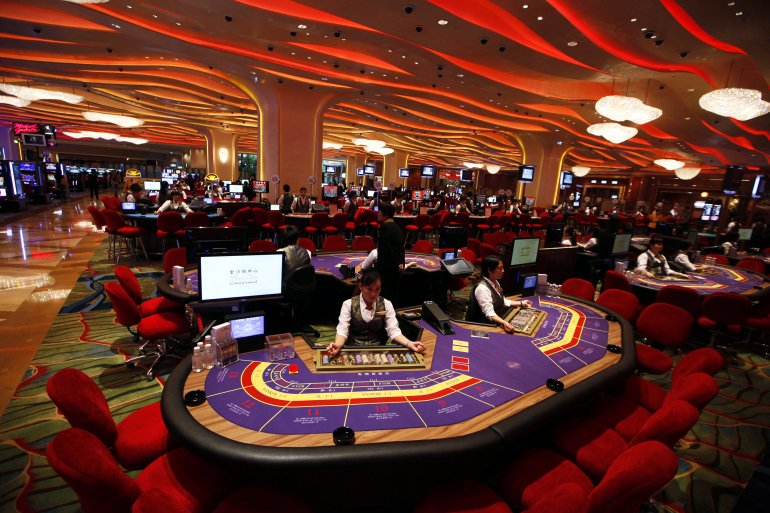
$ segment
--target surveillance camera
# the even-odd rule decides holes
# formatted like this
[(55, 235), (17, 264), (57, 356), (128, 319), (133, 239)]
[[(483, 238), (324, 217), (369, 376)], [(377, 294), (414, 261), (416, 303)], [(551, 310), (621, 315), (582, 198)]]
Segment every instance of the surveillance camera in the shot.
[(339, 68), (339, 64), (337, 63), (336, 63), (332, 66), (335, 68)]
[(481, 38), (480, 41), (481, 44), (486, 45), (488, 43), (488, 39), (486, 38)]
[(414, 7), (411, 5), (406, 5), (404, 8), (405, 13), (410, 14), (414, 11)]
[(679, 54), (681, 58), (686, 58), (689, 54), (689, 52), (688, 51), (684, 51)]
[(660, 39), (658, 40), (656, 40), (654, 44), (657, 46), (660, 46), (664, 44), (664, 40)]
[(654, 37), (655, 36), (655, 32), (653, 31), (647, 31), (643, 34), (645, 38), (650, 39)]
[(231, 16), (227, 15), (226, 14), (225, 19), (227, 22), (231, 22), (233, 18)]
[(415, 29), (417, 32), (421, 32), (423, 29), (423, 27), (421, 26), (416, 26)]
[(113, 51), (113, 49), (111, 48), (106, 48), (106, 50), (108, 53), (112, 53)]
[(292, 37), (296, 37), (297, 33), (293, 31), (291, 33), (290, 31), (290, 36)]

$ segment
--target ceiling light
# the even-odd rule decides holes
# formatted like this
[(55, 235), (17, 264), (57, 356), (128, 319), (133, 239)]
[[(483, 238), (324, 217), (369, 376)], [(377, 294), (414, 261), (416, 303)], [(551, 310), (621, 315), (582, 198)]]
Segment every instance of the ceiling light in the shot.
[(328, 142), (324, 141), (321, 146), (325, 149), (333, 149), (337, 150), (342, 148), (343, 144)]
[(83, 101), (83, 96), (76, 95), (53, 90), (49, 90), (2, 83), (0, 86), (0, 91), (31, 102), (38, 100), (60, 100), (72, 104), (76, 104)]
[(478, 163), (463, 162), (463, 165), (467, 168), (473, 169), (477, 168), (479, 169), (484, 167), (484, 164)]
[(487, 172), (491, 174), (495, 174), (500, 171), (501, 167), (500, 165), (492, 164), (487, 164), (486, 166)]
[(770, 112), (770, 103), (762, 100), (762, 95), (760, 91), (752, 89), (732, 88), (724, 88), (715, 90), (705, 94), (699, 99), (699, 104), (703, 109), (725, 117), (730, 117), (742, 121), (746, 121)]
[(120, 136), (115, 139), (117, 141), (130, 143), (138, 145), (141, 144), (145, 144), (149, 141), (147, 139), (132, 137), (126, 137)]
[(631, 18), (630, 21), (632, 22), (636, 22), (637, 20), (637, 18)]
[(538, 16), (537, 19), (538, 21), (542, 21), (543, 19), (543, 17), (542, 16)]
[(682, 167), (674, 170), (676, 176), (680, 179), (685, 180), (689, 180), (693, 178), (699, 174), (702, 168), (692, 167)]
[(627, 140), (635, 136), (638, 132), (637, 128), (623, 126), (617, 123), (599, 123), (588, 126), (587, 128), (587, 132), (593, 135), (600, 136), (613, 143), (618, 144)]
[(571, 41), (567, 43), (567, 46), (572, 47), (574, 47), (578, 45), (578, 42), (575, 41)]
[(11, 96), (0, 95), (0, 103), (5, 104), (11, 105), (17, 107), (25, 107), (32, 103), (28, 100)]
[(611, 95), (602, 98), (596, 102), (595, 107), (596, 111), (603, 116), (617, 122), (631, 121), (637, 124), (643, 124), (658, 118), (662, 115), (662, 110), (645, 105), (642, 101), (637, 98), (618, 95)]
[(654, 163), (668, 170), (675, 170), (681, 168), (685, 165), (684, 162), (672, 159), (655, 159)]
[(438, 20), (438, 24), (443, 26), (448, 24), (448, 20), (441, 19), (443, 20)]
[(395, 149), (386, 147), (378, 148), (374, 148), (368, 147), (367, 150), (373, 153), (376, 153), (384, 156), (387, 155), (394, 153)]
[(299, 24), (298, 27), (300, 29), (306, 29), (307, 27), (307, 25), (303, 24)]
[(131, 128), (143, 125), (145, 121), (135, 118), (126, 116), (87, 111), (82, 113), (82, 116), (87, 120), (91, 121), (112, 123), (125, 128)]
[(576, 166), (572, 166), (571, 170), (574, 175), (578, 177), (582, 177), (587, 175), (590, 172), (591, 168), (586, 166), (578, 165), (574, 165)]
[(356, 138), (358, 139), (353, 139), (353, 143), (360, 146), (366, 146), (370, 148), (382, 148), (386, 146), (386, 142), (379, 140), (373, 140), (361, 138)]

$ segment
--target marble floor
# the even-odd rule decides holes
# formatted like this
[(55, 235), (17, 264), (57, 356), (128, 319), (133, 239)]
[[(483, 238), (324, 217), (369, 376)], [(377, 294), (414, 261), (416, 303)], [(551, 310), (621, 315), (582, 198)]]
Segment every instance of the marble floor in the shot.
[(86, 209), (90, 200), (74, 198), (65, 203), (56, 202), (15, 214), (0, 214), (0, 416), (3, 413), (19, 382), (70, 291), (104, 237), (104, 233), (95, 230)]

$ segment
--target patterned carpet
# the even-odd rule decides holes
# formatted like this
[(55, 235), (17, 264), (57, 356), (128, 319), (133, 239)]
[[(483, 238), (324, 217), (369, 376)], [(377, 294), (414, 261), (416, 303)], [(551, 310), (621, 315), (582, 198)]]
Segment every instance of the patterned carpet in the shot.
[[(61, 368), (77, 367), (95, 379), (106, 395), (117, 421), (135, 409), (158, 400), (163, 386), (162, 378), (147, 382), (141, 369), (129, 369), (121, 364), (133, 349), (132, 338), (124, 328), (113, 323), (109, 304), (102, 292), (104, 282), (112, 279), (112, 265), (95, 257), (78, 282), (45, 339), (0, 421), (0, 512), (80, 512), (76, 497), (47, 464), (44, 454), (46, 443), (69, 425), (56, 411), (46, 396), (45, 385), (47, 378)], [(698, 424), (691, 430), (677, 449), (680, 459), (679, 475), (657, 497), (656, 511), (662, 512), (724, 513), (732, 510), (770, 442), (770, 361), (741, 353), (741, 364), (720, 372), (716, 377), (720, 385), (720, 394), (704, 411)], [(148, 297), (161, 270), (156, 266), (134, 268)], [(324, 338), (332, 339), (333, 326), (320, 326)], [(668, 386), (668, 376), (655, 380), (664, 386)]]

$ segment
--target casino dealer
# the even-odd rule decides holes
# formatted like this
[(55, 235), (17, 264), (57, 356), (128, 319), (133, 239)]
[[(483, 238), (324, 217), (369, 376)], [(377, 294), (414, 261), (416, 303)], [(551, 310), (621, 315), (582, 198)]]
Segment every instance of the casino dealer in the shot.
[(357, 346), (373, 346), (385, 344), (388, 340), (392, 340), (413, 351), (421, 353), (425, 352), (425, 348), (420, 342), (407, 339), (400, 331), (394, 308), (390, 301), (380, 296), (382, 281), (380, 274), (376, 271), (369, 271), (362, 276), (360, 283), (361, 294), (343, 302), (340, 313), (335, 341), (328, 346), (327, 353), (331, 356), (335, 356), (345, 344)]
[(686, 279), (690, 277), (686, 274), (677, 272), (670, 268), (665, 256), (662, 254), (663, 246), (663, 240), (657, 236), (650, 239), (648, 250), (644, 253), (640, 254), (637, 259), (636, 273), (649, 278), (664, 276), (672, 276)]
[(481, 264), (482, 277), (480, 282), (475, 286), (471, 294), (466, 316), (466, 321), (486, 323), (490, 321), (500, 326), (508, 333), (515, 331), (512, 325), (503, 319), (506, 310), (512, 306), (530, 307), (532, 304), (529, 300), (511, 301), (504, 297), (499, 281), (504, 275), (504, 263), (497, 255), (489, 255), (484, 258)]

